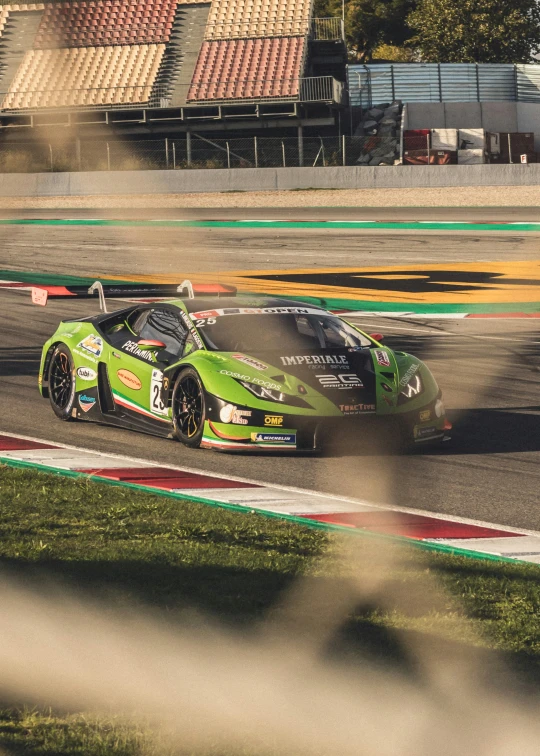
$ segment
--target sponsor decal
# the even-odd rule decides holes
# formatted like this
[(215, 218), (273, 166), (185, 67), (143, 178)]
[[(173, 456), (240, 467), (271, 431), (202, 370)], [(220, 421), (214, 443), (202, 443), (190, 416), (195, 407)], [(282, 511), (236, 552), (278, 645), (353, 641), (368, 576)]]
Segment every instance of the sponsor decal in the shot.
[(280, 357), (282, 364), (287, 366), (294, 365), (301, 365), (316, 366), (327, 365), (331, 368), (341, 368), (348, 369), (349, 367), (346, 355), (308, 355), (304, 356), (284, 356)]
[(81, 408), (84, 412), (88, 412), (96, 403), (96, 398), (88, 396), (84, 394), (80, 394), (78, 398), (79, 404)]
[(367, 412), (374, 412), (376, 408), (375, 404), (355, 404), (353, 405), (339, 405), (341, 412), (345, 415), (355, 415)]
[(420, 412), (419, 415), (420, 422), (426, 422), (430, 420), (431, 418), (431, 412), (429, 409)]
[(87, 353), (75, 348), (73, 351), (76, 354), (80, 357), (86, 360), (94, 363), (97, 364), (98, 360), (94, 357), (88, 353)]
[(97, 377), (97, 373), (91, 368), (84, 366), (77, 368), (77, 376), (81, 379), (87, 381), (94, 381)]
[(414, 375), (415, 375), (419, 368), (419, 364), (414, 364), (409, 367), (400, 380), (400, 386), (405, 386)]
[(390, 359), (388, 353), (383, 350), (375, 349), (374, 353), (377, 363), (381, 366), (386, 367), (390, 367), (391, 365)]
[(133, 390), (141, 390), (142, 384), (140, 380), (135, 374), (130, 371), (125, 369), (120, 369), (122, 370), (117, 371), (117, 377), (124, 385)]
[(339, 374), (335, 375), (317, 374), (316, 377), (324, 388), (336, 389), (340, 390), (342, 389), (363, 388), (363, 382), (354, 374)]
[(240, 380), (252, 383), (257, 385), (276, 390), (281, 391), (281, 385), (261, 379), (252, 377), (235, 372), (230, 371), (226, 370), (219, 370), (220, 374), (226, 375)]
[(184, 311), (180, 310), (180, 315), (182, 319), (187, 327), (195, 343), (199, 349), (205, 348), (203, 342), (195, 328), (194, 328), (190, 318)]
[(257, 370), (263, 371), (268, 369), (268, 366), (261, 362), (248, 356), (241, 354), (232, 354), (233, 358), (244, 363), (253, 368)]
[(162, 384), (163, 382), (163, 389), (168, 391), (170, 380), (168, 376), (164, 376), (163, 379)]
[(264, 420), (264, 426), (282, 426), (284, 421), (283, 416), (277, 415), (265, 415)]
[(209, 318), (213, 318), (217, 317), (220, 313), (220, 311), (213, 310), (203, 311), (189, 314), (192, 320), (204, 320)]
[(102, 339), (94, 334), (90, 334), (81, 341), (77, 346), (81, 348), (90, 353), (96, 357), (100, 357), (103, 349), (103, 343)]
[(38, 378), (38, 384), (41, 385), (43, 380), (43, 376), (42, 373), (39, 373)]
[(321, 309), (294, 307), (267, 307), (263, 308), (251, 307), (246, 307), (242, 308), (227, 308), (190, 313), (191, 320), (199, 320), (229, 315), (250, 314), (310, 314), (321, 315)]
[(415, 425), (414, 430), (414, 439), (420, 439), (430, 437), (438, 433), (437, 429), (433, 426), (425, 428), (421, 428)]
[[(153, 369), (152, 372), (150, 388), (150, 407), (153, 412), (160, 415), (168, 415), (168, 411), (161, 398), (162, 383), (164, 385), (163, 372), (157, 369)], [(167, 387), (168, 385), (168, 377), (167, 380)]]
[(251, 438), (252, 442), (259, 443), (268, 443), (289, 445), (296, 445), (296, 434), (284, 434), (256, 433), (252, 433)]
[(242, 410), (231, 404), (226, 404), (220, 411), (220, 418), (221, 422), (228, 424), (228, 423), (246, 425), (248, 424), (248, 420), (252, 415), (252, 411), (248, 410)]
[(152, 351), (148, 350), (141, 350), (137, 343), (133, 341), (128, 341), (122, 345), (122, 349), (136, 356), (151, 362), (155, 361), (154, 360), (154, 355)]

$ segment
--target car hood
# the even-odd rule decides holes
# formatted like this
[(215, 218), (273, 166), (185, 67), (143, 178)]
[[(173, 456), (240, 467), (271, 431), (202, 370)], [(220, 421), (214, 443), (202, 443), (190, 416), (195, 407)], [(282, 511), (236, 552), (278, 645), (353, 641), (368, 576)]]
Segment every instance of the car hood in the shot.
[(367, 411), (375, 409), (377, 394), (382, 383), (386, 385), (385, 391), (394, 394), (397, 389), (397, 367), (392, 350), (380, 348), (341, 348), (337, 349), (299, 350), (293, 354), (275, 350), (246, 353), (221, 353), (226, 357), (230, 367), (239, 373), (247, 381), (252, 378), (268, 381), (280, 386), (285, 393), (302, 397), (309, 403), (310, 397), (324, 396), (343, 411), (342, 407), (365, 406)]

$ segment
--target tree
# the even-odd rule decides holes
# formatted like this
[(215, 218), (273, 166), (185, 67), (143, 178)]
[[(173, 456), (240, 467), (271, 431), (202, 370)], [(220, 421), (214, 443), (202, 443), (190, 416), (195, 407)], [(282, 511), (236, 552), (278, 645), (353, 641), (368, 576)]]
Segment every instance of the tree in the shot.
[[(358, 62), (367, 62), (371, 60), (374, 49), (381, 45), (389, 45), (402, 46), (412, 34), (407, 25), (407, 17), (416, 6), (418, 0), (345, 0), (345, 33), (350, 60)], [(342, 0), (315, 0), (314, 14), (319, 17), (342, 16)]]
[(531, 62), (532, 55), (540, 47), (540, 9), (536, 0), (419, 0), (417, 8), (408, 16), (407, 23), (415, 33), (408, 43), (419, 49), (423, 62), (451, 62), (522, 63)]

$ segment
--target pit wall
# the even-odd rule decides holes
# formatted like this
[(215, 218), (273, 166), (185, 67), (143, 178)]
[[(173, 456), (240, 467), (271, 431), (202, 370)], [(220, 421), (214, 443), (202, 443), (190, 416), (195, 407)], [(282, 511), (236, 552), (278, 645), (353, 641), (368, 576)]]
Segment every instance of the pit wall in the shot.
[(421, 103), (407, 102), (404, 129), (451, 128), (455, 129), (476, 128), (483, 128), (487, 131), (496, 132), (535, 132), (535, 151), (540, 151), (540, 104), (520, 102), (461, 102)]
[(116, 195), (164, 194), (241, 191), (245, 192), (318, 188), (328, 189), (418, 188), (423, 187), (540, 185), (540, 164), (418, 166), (298, 168), (176, 170), (129, 171), (23, 174), (0, 174), (0, 196), (9, 197), (23, 196), (28, 197)]

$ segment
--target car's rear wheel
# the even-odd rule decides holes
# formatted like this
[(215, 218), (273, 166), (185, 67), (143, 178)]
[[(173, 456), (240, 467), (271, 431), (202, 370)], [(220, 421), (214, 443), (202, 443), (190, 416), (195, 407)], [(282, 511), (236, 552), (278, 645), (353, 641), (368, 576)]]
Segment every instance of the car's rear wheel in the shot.
[(172, 402), (173, 425), (176, 438), (188, 447), (196, 448), (200, 446), (203, 436), (205, 417), (205, 409), (204, 389), (199, 374), (192, 368), (186, 368), (178, 375), (173, 389)]
[(66, 346), (60, 345), (54, 350), (49, 367), (49, 397), (52, 408), (57, 417), (64, 421), (68, 421), (72, 420), (72, 411), (75, 399), (75, 371), (73, 359), (69, 350)]

